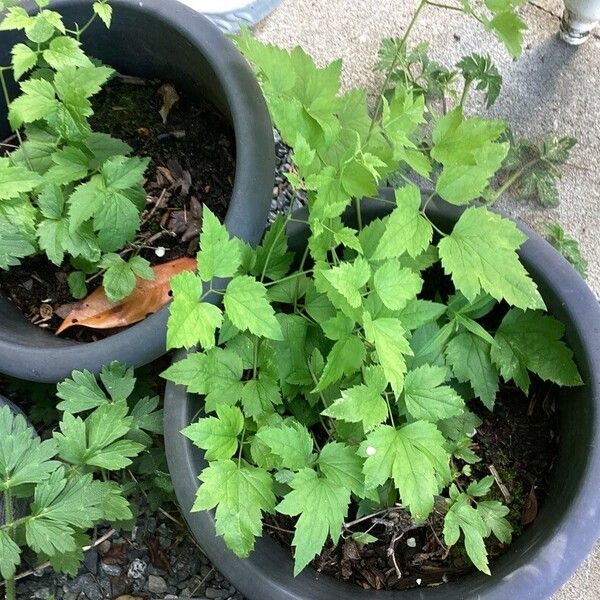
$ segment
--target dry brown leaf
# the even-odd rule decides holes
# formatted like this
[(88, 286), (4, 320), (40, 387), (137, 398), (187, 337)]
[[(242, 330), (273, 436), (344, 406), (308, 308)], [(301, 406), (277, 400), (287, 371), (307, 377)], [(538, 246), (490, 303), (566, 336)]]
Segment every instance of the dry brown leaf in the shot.
[(94, 292), (75, 306), (65, 318), (56, 332), (56, 336), (74, 325), (97, 329), (108, 329), (127, 326), (137, 322), (156, 312), (170, 301), (170, 279), (175, 275), (184, 271), (193, 271), (196, 267), (196, 260), (191, 258), (181, 258), (152, 267), (156, 278), (150, 281), (137, 278), (135, 291), (122, 301), (114, 304), (110, 303), (106, 296), (102, 287), (97, 288)]
[(536, 519), (538, 512), (538, 504), (537, 497), (535, 492), (535, 488), (532, 486), (530, 491), (525, 505), (522, 512), (521, 517), (521, 522), (523, 525), (527, 525), (531, 523)]
[(163, 84), (158, 90), (158, 94), (160, 94), (163, 100), (163, 104), (159, 112), (163, 120), (163, 123), (166, 124), (168, 116), (170, 112), (173, 107), (179, 100), (179, 96), (176, 90), (173, 85), (169, 84)]

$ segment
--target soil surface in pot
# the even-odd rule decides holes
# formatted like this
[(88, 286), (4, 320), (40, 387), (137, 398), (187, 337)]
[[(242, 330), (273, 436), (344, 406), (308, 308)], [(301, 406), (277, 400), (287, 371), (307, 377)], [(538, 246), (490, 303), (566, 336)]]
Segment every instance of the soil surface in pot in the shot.
[[(473, 449), (482, 460), (470, 467), (476, 480), (492, 474), (497, 482), (487, 499), (496, 499), (507, 505), (511, 511), (507, 517), (514, 529), (513, 539), (534, 522), (546, 492), (550, 473), (557, 453), (558, 427), (555, 405), (556, 387), (536, 381), (527, 397), (519, 390), (505, 384), (500, 388), (493, 414), (479, 404), (470, 407), (483, 421), (473, 437)], [(349, 528), (345, 537), (336, 547), (331, 542), (311, 564), (317, 571), (365, 589), (386, 590), (400, 590), (422, 586), (437, 586), (475, 570), (460, 543), (448, 549), (443, 542), (443, 510), (436, 509), (423, 525), (415, 526), (407, 512), (395, 507), (388, 510), (377, 512)], [(290, 551), (294, 520), (281, 515), (269, 516), (266, 531)], [(492, 536), (486, 540), (492, 574), (494, 569), (493, 560), (509, 549)], [(358, 544), (349, 534), (367, 531), (379, 541), (366, 545)], [(356, 505), (348, 516), (347, 524), (356, 520)], [(454, 466), (460, 471), (467, 464), (455, 460)]]
[[(235, 140), (230, 126), (212, 105), (201, 99), (189, 97), (169, 84), (129, 77), (116, 77), (94, 99), (94, 116), (91, 123), (93, 130), (107, 133), (128, 143), (133, 149), (133, 155), (151, 157), (144, 187), (147, 193), (147, 205), (142, 217), (142, 226), (135, 239), (121, 254), (126, 257), (136, 252), (153, 265), (196, 254), (203, 206), (207, 206), (223, 220), (226, 214), (232, 192), (235, 170)], [(66, 259), (61, 267), (56, 267), (44, 255), (23, 260), (21, 265), (0, 273), (0, 288), (33, 323), (54, 333), (77, 301), (70, 294), (67, 278), (72, 269)], [(102, 330), (74, 327), (64, 332), (63, 337), (89, 342), (98, 340), (119, 330)], [(158, 112), (173, 102), (165, 121)], [(97, 278), (88, 282), (89, 293), (100, 283)]]

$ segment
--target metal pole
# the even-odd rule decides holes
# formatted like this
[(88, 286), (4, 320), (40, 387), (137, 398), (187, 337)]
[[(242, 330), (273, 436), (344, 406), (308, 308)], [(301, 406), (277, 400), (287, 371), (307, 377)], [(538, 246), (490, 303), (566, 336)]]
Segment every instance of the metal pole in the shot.
[(564, 0), (565, 8), (562, 19), (560, 29), (560, 35), (563, 40), (569, 44), (574, 45), (579, 45), (585, 42), (588, 38), (593, 29), (597, 26), (600, 20), (600, 0)]

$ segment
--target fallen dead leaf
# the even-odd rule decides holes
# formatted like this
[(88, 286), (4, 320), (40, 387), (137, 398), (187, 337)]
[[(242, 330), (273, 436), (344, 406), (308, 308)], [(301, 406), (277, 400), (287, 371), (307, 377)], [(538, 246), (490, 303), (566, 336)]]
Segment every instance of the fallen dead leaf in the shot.
[(128, 326), (139, 321), (156, 312), (170, 301), (170, 279), (179, 273), (185, 271), (193, 271), (196, 267), (196, 260), (191, 258), (181, 258), (152, 267), (156, 277), (152, 282), (138, 278), (134, 292), (122, 301), (114, 304), (110, 303), (106, 296), (102, 287), (98, 288), (73, 308), (65, 318), (56, 332), (56, 336), (74, 325), (97, 329), (108, 329)]
[(179, 100), (179, 96), (174, 86), (170, 84), (163, 84), (158, 90), (158, 94), (162, 97), (163, 101), (163, 105), (159, 111), (164, 123), (166, 124), (168, 116), (170, 112), (173, 107)]
[(538, 512), (538, 504), (537, 497), (535, 493), (535, 489), (533, 485), (530, 491), (525, 505), (522, 512), (521, 517), (521, 522), (523, 525), (527, 525), (531, 523), (536, 519)]
[(104, 563), (114, 565), (122, 565), (127, 563), (127, 552), (128, 548), (126, 543), (119, 544), (112, 544), (111, 548), (104, 554), (102, 559)]

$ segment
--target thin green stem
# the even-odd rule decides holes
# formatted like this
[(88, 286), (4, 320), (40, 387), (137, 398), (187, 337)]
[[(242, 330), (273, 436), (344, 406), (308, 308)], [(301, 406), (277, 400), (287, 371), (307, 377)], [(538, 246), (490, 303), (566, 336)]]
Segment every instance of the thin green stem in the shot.
[(427, 3), (427, 0), (421, 0), (412, 17), (401, 39), (396, 53), (388, 70), (383, 84), (380, 91), (372, 120), (370, 126), (369, 132), (367, 137), (369, 138), (379, 118), (383, 105), (384, 95), (390, 83), (393, 74), (399, 62), (406, 45), (407, 40), (422, 10)]
[(391, 406), (388, 396), (388, 392), (384, 392), (384, 397), (388, 408), (388, 412), (390, 419), (390, 420), (392, 427), (395, 427), (395, 423)]
[(463, 89), (459, 103), (459, 107), (462, 111), (467, 97), (473, 81), (472, 79), (465, 79), (465, 83)]
[[(305, 248), (298, 270), (298, 271), (302, 272), (304, 270), (304, 266), (309, 254), (309, 249), (308, 244)], [(294, 312), (297, 312), (298, 295), (299, 293), (300, 278), (297, 278), (296, 280), (294, 296)]]
[[(5, 101), (7, 109), (10, 104), (10, 97), (8, 92), (8, 88), (6, 83), (6, 79), (4, 73), (7, 68), (3, 66), (0, 70), (0, 84)], [(23, 146), (23, 140), (19, 129), (16, 129), (15, 132), (25, 159), (28, 165), (29, 169), (33, 170), (32, 166)]]
[(426, 4), (431, 6), (440, 8), (445, 9), (452, 10), (460, 12), (464, 12), (463, 8), (462, 7), (446, 4), (435, 2), (429, 0), (425, 0)]
[(299, 271), (275, 281), (265, 283), (264, 285), (265, 287), (269, 287), (286, 281), (289, 280), (300, 277), (303, 275), (307, 275), (311, 273), (313, 269), (308, 269), (310, 270), (303, 271)]
[[(6, 522), (10, 528), (7, 533), (12, 540), (12, 533), (14, 530), (14, 521), (13, 498), (10, 490), (6, 490), (4, 493), (4, 509)], [(5, 585), (5, 594), (6, 600), (16, 600), (16, 588), (14, 576), (6, 580)]]
[(244, 426), (241, 433), (241, 439), (239, 444), (238, 459), (238, 470), (241, 466), (242, 453), (243, 449), (246, 430), (246, 427)]
[(363, 227), (362, 216), (361, 207), (361, 203), (359, 198), (355, 198), (355, 206), (359, 231), (362, 231)]

